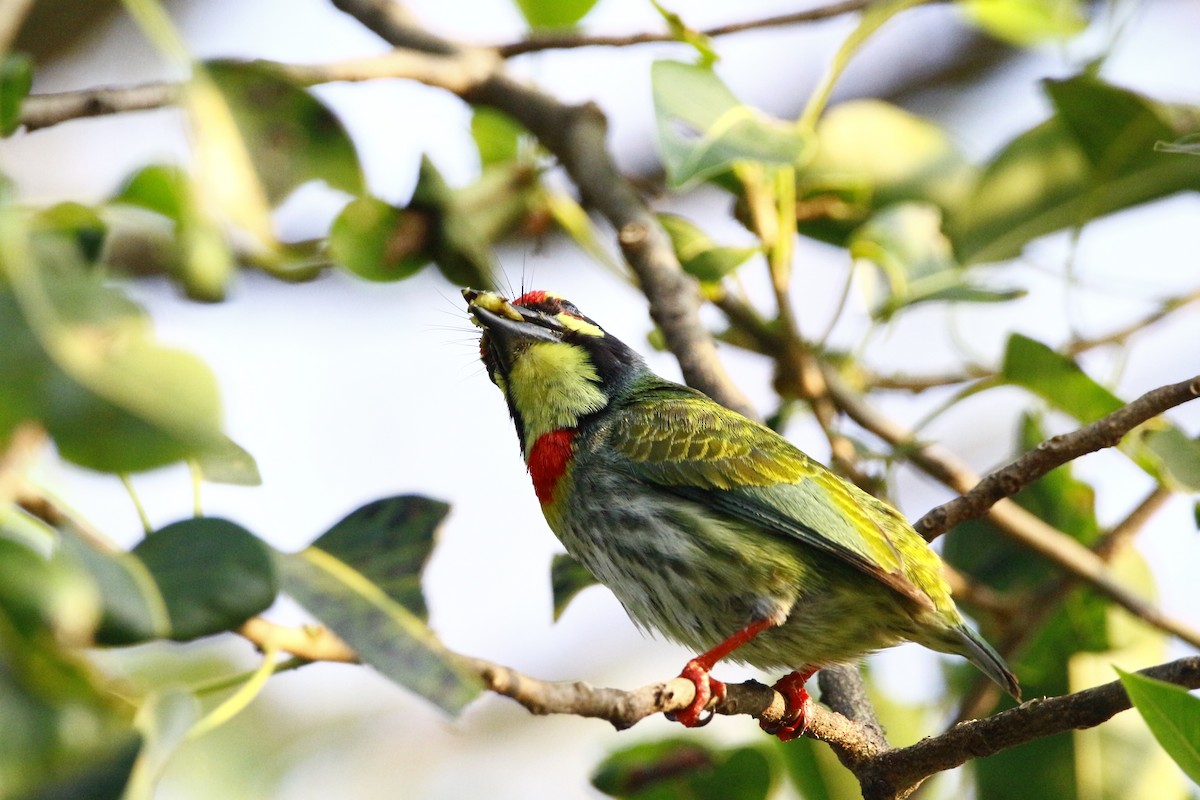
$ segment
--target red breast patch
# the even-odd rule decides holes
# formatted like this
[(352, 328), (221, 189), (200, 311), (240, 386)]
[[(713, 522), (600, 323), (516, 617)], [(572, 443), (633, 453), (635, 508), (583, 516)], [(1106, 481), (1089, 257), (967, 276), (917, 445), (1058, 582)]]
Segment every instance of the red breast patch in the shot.
[(573, 439), (576, 433), (575, 429), (563, 429), (544, 434), (535, 441), (531, 449), (528, 460), (528, 469), (531, 475), (536, 495), (542, 505), (552, 503), (556, 485), (566, 471), (573, 453)]

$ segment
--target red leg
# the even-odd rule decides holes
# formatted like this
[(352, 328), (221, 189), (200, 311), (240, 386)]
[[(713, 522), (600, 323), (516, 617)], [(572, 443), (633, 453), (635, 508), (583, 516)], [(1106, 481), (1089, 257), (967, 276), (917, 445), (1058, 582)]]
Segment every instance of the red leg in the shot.
[(786, 742), (801, 736), (807, 728), (811, 700), (804, 686), (808, 679), (817, 671), (816, 667), (807, 666), (800, 670), (789, 673), (774, 684), (773, 688), (784, 696), (787, 705), (784, 720), (777, 724), (759, 723), (763, 730)]
[(688, 662), (679, 676), (691, 681), (695, 689), (695, 697), (688, 707), (677, 712), (669, 713), (668, 717), (688, 727), (698, 727), (704, 725), (711, 719), (711, 715), (704, 717), (703, 713), (711, 701), (721, 702), (725, 695), (725, 684), (711, 677), (709, 673), (715, 664), (765, 630), (774, 627), (777, 623), (768, 619), (754, 621), (735, 633), (711, 649)]

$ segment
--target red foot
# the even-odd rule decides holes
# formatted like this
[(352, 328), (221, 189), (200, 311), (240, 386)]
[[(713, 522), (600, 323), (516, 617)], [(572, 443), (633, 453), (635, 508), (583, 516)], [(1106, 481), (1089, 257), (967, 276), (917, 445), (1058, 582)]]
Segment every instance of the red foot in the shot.
[(787, 706), (783, 721), (773, 724), (760, 721), (760, 726), (763, 730), (785, 742), (799, 737), (804, 733), (808, 725), (808, 717), (811, 711), (811, 698), (803, 686), (816, 670), (807, 668), (787, 674), (774, 684), (773, 688), (785, 697)]
[(726, 688), (724, 683), (711, 677), (709, 670), (698, 658), (687, 662), (679, 676), (692, 682), (695, 689), (694, 700), (684, 709), (666, 714), (669, 718), (691, 728), (704, 726), (713, 718), (712, 712), (704, 716), (705, 708), (714, 700), (719, 703), (725, 699)]

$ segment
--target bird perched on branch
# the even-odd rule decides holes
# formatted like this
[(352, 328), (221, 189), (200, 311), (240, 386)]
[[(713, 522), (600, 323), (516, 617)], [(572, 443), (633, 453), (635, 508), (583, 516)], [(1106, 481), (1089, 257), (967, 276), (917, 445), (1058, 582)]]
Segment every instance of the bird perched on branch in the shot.
[(783, 724), (763, 727), (786, 741), (804, 732), (809, 699), (803, 684), (817, 669), (907, 641), (965, 657), (1010, 694), (1019, 698), (1018, 681), (994, 649), (965, 624), (953, 602), (937, 556), (898, 511), (831, 473), (770, 429), (725, 408), (699, 392), (656, 376), (637, 354), (560, 296), (536, 290), (510, 301), (495, 293), (464, 290), (470, 316), (483, 331), (479, 348), (489, 376), (505, 396), (544, 517), (567, 551), (614, 593), (634, 622), (698, 652), (680, 674), (695, 685), (694, 701), (674, 717), (688, 727), (707, 723), (706, 709), (724, 696), (724, 685), (709, 673), (725, 657), (760, 668), (792, 670), (775, 685), (789, 703)]

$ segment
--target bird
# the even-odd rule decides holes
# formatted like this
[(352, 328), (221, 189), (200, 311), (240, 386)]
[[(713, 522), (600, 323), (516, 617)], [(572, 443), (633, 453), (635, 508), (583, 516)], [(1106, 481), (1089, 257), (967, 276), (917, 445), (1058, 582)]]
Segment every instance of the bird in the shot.
[(726, 408), (696, 390), (657, 376), (637, 353), (557, 293), (528, 290), (512, 301), (497, 292), (463, 289), (469, 317), (480, 330), (480, 356), (489, 378), (503, 393), (544, 518), (567, 552), (613, 593), (635, 624), (697, 652), (680, 673), (696, 687), (691, 703), (671, 716), (689, 728), (707, 724), (726, 686), (710, 674), (717, 662), (728, 659), (765, 670), (789, 670), (775, 685), (788, 705), (782, 722), (759, 725), (785, 742), (804, 733), (812, 713), (805, 682), (822, 667), (853, 662), (869, 653), (908, 641), (965, 658), (1018, 701), (1019, 682), (999, 654), (966, 623), (954, 603), (938, 556), (897, 510), (833, 473), (770, 428)]

